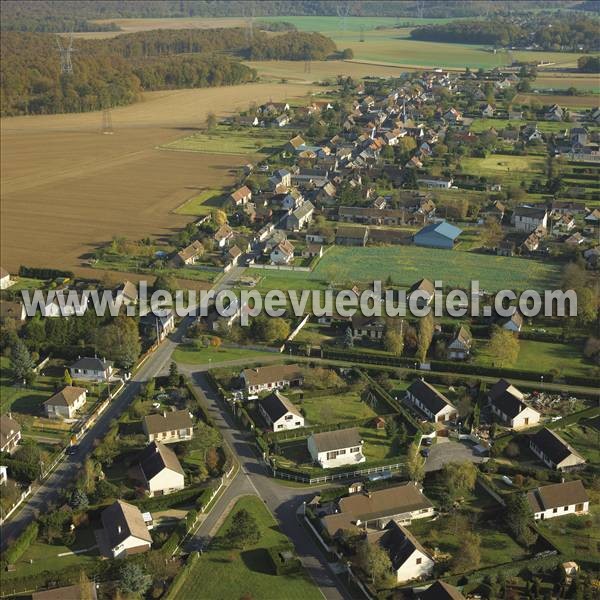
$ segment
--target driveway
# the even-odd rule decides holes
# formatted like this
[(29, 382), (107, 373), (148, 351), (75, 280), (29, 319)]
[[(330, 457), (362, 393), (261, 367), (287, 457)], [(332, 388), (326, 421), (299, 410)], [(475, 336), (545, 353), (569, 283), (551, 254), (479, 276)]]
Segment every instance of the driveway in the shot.
[(469, 461), (475, 463), (483, 462), (484, 458), (477, 455), (473, 452), (474, 443), (466, 441), (459, 442), (442, 437), (438, 437), (436, 443), (430, 447), (430, 454), (426, 461), (425, 468), (426, 472), (441, 470), (446, 463), (455, 462), (462, 462)]

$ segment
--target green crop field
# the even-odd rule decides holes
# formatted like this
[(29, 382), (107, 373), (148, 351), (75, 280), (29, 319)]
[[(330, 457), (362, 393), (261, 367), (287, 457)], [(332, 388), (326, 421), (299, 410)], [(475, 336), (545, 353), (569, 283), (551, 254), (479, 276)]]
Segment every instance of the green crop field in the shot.
[(213, 189), (207, 189), (183, 203), (173, 211), (178, 214), (197, 216), (202, 216), (210, 213), (213, 209), (222, 207), (223, 203), (223, 198), (220, 191)]
[(214, 132), (199, 132), (160, 146), (161, 150), (181, 151), (205, 153), (239, 155), (243, 156), (260, 154), (267, 155), (272, 153), (282, 146), (293, 134), (280, 128), (242, 128), (224, 125), (218, 125)]
[[(471, 132), (478, 133), (494, 128), (497, 131), (507, 128), (519, 128), (527, 123), (527, 121), (521, 120), (516, 120), (510, 121), (506, 119), (494, 119), (478, 118), (473, 120), (469, 128)], [(559, 133), (574, 127), (580, 127), (581, 123), (542, 121), (536, 121), (539, 130), (545, 133)], [(600, 128), (595, 125), (587, 126), (588, 130), (593, 131)], [(521, 159), (524, 157), (517, 157)]]
[[(174, 597), (181, 600), (207, 595), (215, 600), (225, 600), (233, 598), (259, 598), (263, 600), (276, 600), (282, 597), (282, 590), (285, 590), (285, 597), (291, 600), (316, 600), (322, 597), (319, 590), (304, 572), (291, 575), (274, 576), (267, 549), (278, 546), (289, 540), (279, 531), (278, 524), (259, 498), (252, 496), (245, 496), (239, 499), (218, 532), (210, 546), (193, 566), (183, 584)], [(258, 543), (243, 550), (229, 548), (224, 535), (230, 527), (233, 515), (241, 509), (245, 509), (256, 519), (261, 537)]]

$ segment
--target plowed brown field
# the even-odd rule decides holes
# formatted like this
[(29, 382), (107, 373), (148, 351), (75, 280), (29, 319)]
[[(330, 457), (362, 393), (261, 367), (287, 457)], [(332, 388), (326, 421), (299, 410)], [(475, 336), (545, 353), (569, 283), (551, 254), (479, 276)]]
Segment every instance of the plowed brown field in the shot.
[(0, 263), (14, 273), (20, 265), (43, 266), (72, 269), (81, 274), (87, 273), (85, 255), (116, 235), (137, 239), (147, 236), (164, 236), (183, 226), (191, 218), (171, 213), (173, 209), (202, 190), (226, 186), (233, 183), (233, 169), (248, 160), (238, 156), (159, 151), (157, 146), (187, 134), (202, 125), (209, 110), (223, 115), (247, 108), (251, 100), (258, 103), (306, 95), (311, 89), (305, 85), (252, 84), (222, 88), (147, 93), (141, 103), (112, 110), (114, 135), (101, 135), (101, 113), (2, 118)]

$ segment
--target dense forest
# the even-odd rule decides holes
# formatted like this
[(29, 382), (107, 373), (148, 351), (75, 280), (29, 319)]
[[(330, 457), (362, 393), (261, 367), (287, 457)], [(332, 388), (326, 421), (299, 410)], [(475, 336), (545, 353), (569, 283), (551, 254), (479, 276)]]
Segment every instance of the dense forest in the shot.
[[(482, 0), (430, 0), (423, 2), (408, 0), (384, 0), (377, 2), (310, 0), (230, 0), (226, 1), (202, 0), (61, 0), (38, 0), (26, 2), (19, 0), (2, 0), (2, 29), (22, 31), (78, 31), (101, 30), (108, 25), (89, 22), (95, 19), (128, 18), (208, 17), (251, 16), (339, 16), (344, 13), (350, 16), (367, 16), (445, 18), (454, 17), (479, 17), (491, 14), (513, 14), (530, 10), (546, 10), (549, 2), (542, 0), (523, 0), (517, 3), (511, 0), (486, 1)], [(552, 3), (554, 7), (577, 7), (572, 1), (556, 0)], [(593, 2), (583, 2), (580, 8), (590, 10), (599, 10)]]
[(75, 51), (72, 56), (73, 74), (61, 75), (59, 55), (54, 35), (33, 33), (4, 32), (0, 40), (0, 102), (3, 116), (90, 111), (135, 102), (141, 91), (176, 88), (207, 87), (245, 83), (256, 79), (256, 71), (238, 62), (237, 57), (257, 59), (323, 60), (336, 51), (335, 43), (320, 34), (294, 32), (278, 36), (256, 32), (250, 44), (243, 29), (219, 30), (159, 30), (125, 35), (105, 40), (75, 40)]
[(542, 18), (538, 16), (534, 19), (520, 19), (498, 18), (487, 20), (466, 20), (434, 25), (428, 25), (413, 29), (410, 34), (413, 39), (427, 41), (523, 47), (533, 46), (544, 50), (559, 51), (597, 50), (600, 46), (600, 37), (598, 31), (600, 23), (597, 19), (579, 15), (571, 16), (564, 15)]

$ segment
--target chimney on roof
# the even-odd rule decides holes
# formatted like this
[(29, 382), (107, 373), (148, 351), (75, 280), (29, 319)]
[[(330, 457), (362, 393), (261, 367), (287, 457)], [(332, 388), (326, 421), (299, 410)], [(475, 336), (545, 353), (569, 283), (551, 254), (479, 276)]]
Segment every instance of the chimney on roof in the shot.
[(163, 410), (163, 417), (166, 418), (166, 410)]
[(117, 531), (120, 535), (122, 532), (122, 527), (121, 525), (117, 525)]

